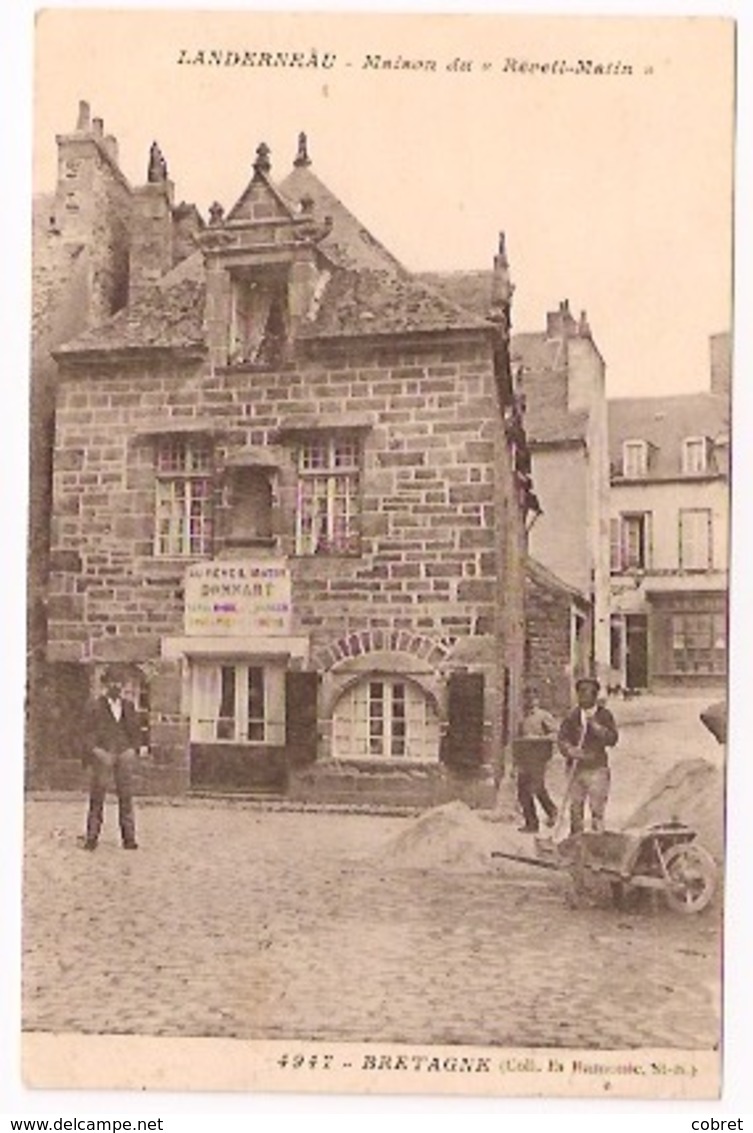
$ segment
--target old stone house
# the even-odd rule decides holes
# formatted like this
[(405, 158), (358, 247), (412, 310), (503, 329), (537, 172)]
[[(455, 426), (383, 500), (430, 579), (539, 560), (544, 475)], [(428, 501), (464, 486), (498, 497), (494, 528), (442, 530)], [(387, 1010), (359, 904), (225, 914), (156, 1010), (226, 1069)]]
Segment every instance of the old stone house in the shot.
[(503, 240), (495, 259), (488, 310), (471, 314), (407, 272), (315, 175), (303, 134), (290, 173), (275, 181), (268, 147), (259, 145), (247, 185), (228, 211), (215, 203), (205, 224), (194, 206), (177, 204), (163, 155), (152, 146), (146, 184), (132, 188), (118, 165), (116, 146), (83, 104), (75, 132), (58, 137), (59, 178), (39, 239), (36, 277), (56, 275), (55, 306), (74, 311), (42, 345), (53, 356), (54, 434), (50, 501), (38, 493), (35, 527), (50, 534), (35, 575), (37, 652), (31, 680), (31, 782), (71, 783), (80, 746), (80, 715), (106, 663), (121, 663), (142, 714), (150, 790), (269, 790), (302, 799), (435, 801), (453, 796), (486, 801), (517, 724), (523, 684), (526, 518), (535, 504), (521, 406), (512, 389), (509, 350), (511, 288)]

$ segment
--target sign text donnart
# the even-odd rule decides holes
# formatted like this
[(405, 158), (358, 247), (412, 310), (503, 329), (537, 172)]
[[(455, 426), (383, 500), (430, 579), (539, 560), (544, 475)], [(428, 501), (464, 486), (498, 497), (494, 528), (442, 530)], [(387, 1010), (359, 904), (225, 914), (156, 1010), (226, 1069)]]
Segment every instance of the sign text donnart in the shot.
[(185, 635), (232, 636), (289, 634), (291, 619), (291, 587), (290, 574), (285, 559), (271, 559), (218, 561), (196, 564), (188, 569), (185, 585)]

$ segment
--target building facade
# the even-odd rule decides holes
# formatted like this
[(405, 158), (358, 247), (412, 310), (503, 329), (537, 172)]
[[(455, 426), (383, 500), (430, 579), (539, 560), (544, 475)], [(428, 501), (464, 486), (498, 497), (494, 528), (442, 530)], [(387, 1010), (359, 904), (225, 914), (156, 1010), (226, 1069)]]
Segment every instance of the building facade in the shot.
[(609, 403), (611, 454), (611, 568), (612, 590), (611, 641), (612, 683), (628, 689), (661, 690), (723, 684), (727, 673), (727, 627), (729, 468), (729, 335), (712, 338), (712, 391), (664, 398), (615, 399)]
[(129, 187), (112, 148), (83, 106), (75, 132), (59, 137), (60, 177), (49, 240), (92, 243), (95, 279), (111, 280), (109, 304), (91, 312), (86, 331), (57, 346), (49, 569), (45, 583), (45, 658), (33, 705), (53, 702), (56, 730), (36, 727), (32, 782), (57, 783), (76, 754), (77, 722), (105, 664), (121, 663), (142, 714), (152, 790), (269, 790), (302, 799), (432, 802), (452, 796), (487, 802), (520, 715), (524, 654), (525, 525), (533, 500), (525, 433), (509, 370), (510, 286), (503, 243), (495, 260), (493, 293), (484, 316), (467, 313), (407, 272), (314, 174), (303, 135), (291, 172), (278, 184), (272, 178), (269, 150), (260, 144), (249, 182), (231, 210), (213, 204), (206, 224), (192, 206), (176, 204), (164, 157), (153, 145), (145, 186)]
[(530, 526), (529, 541), (531, 555), (586, 601), (589, 608), (587, 622), (582, 624), (582, 607), (574, 616), (572, 659), (569, 670), (571, 682), (588, 670), (605, 680), (609, 662), (609, 459), (604, 360), (595, 342), (585, 311), (577, 321), (571, 314), (568, 300), (561, 301), (558, 310), (547, 313), (546, 331), (515, 335), (511, 346), (516, 387), (523, 395), (534, 482), (542, 513)]

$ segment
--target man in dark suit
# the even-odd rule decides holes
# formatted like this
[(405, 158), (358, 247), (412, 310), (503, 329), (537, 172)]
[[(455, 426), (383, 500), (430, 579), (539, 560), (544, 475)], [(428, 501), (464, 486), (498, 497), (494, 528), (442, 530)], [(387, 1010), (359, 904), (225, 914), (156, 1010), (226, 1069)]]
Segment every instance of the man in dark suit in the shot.
[(561, 723), (558, 735), (558, 746), (566, 761), (571, 778), (569, 791), (571, 834), (583, 832), (585, 805), (588, 801), (591, 814), (591, 826), (594, 831), (602, 831), (610, 787), (610, 773), (607, 749), (618, 742), (618, 731), (612, 714), (598, 699), (600, 684), (595, 678), (583, 677), (576, 682), (577, 705), (569, 712)]
[(112, 773), (117, 794), (119, 821), (122, 844), (125, 849), (137, 850), (133, 801), (133, 774), (140, 743), (140, 730), (134, 705), (122, 696), (122, 679), (116, 668), (108, 667), (104, 674), (104, 694), (97, 699), (91, 712), (87, 736), (88, 746), (84, 761), (90, 770), (90, 792), (84, 847), (88, 850), (96, 849), (103, 821), (105, 797)]

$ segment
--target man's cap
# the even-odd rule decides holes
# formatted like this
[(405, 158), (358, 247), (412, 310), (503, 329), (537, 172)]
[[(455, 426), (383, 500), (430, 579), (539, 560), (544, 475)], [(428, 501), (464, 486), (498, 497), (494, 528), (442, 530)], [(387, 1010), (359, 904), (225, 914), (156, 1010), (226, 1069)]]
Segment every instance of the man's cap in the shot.
[(601, 686), (599, 681), (597, 678), (590, 676), (583, 676), (576, 680), (575, 685), (576, 691), (582, 687), (593, 687), (598, 692)]
[(103, 671), (103, 680), (108, 681), (115, 681), (122, 684), (123, 682), (123, 675), (118, 667), (109, 664)]

